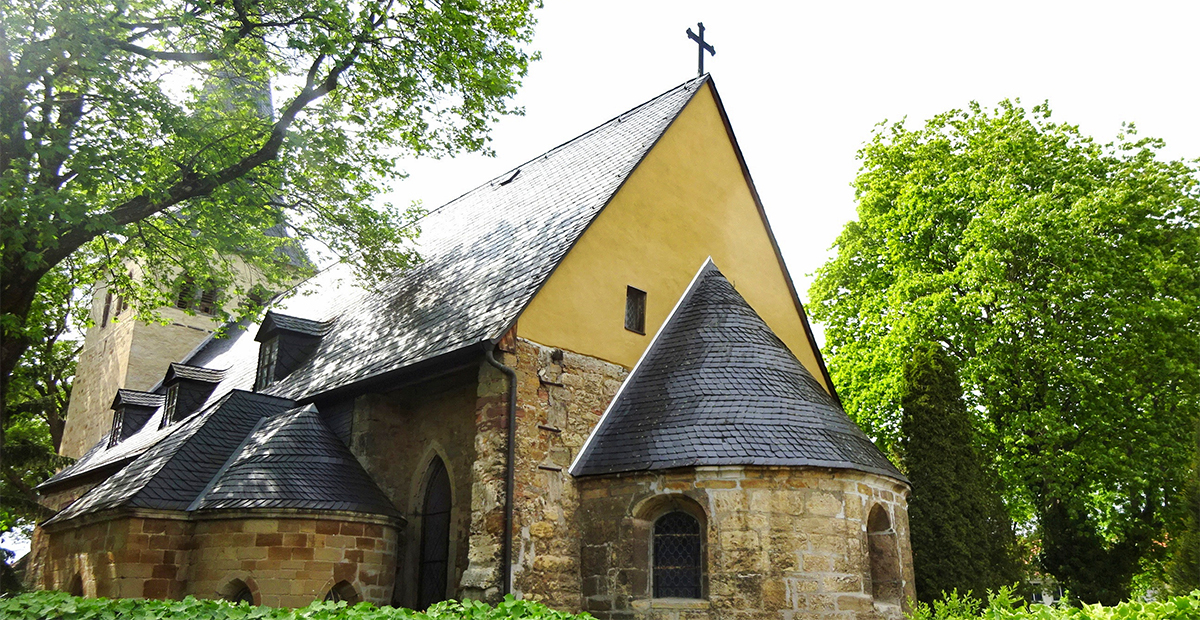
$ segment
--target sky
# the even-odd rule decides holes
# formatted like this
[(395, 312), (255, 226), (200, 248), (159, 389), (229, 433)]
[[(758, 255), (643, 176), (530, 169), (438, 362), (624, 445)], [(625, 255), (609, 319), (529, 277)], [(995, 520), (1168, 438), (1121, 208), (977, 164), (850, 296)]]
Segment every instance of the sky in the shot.
[(502, 119), (493, 130), (495, 158), (467, 154), (451, 159), (406, 162), (409, 176), (389, 198), (401, 205), (418, 199), (431, 209), (696, 75), (697, 48), (684, 32), (701, 21), (717, 54), (706, 59), (789, 269), (804, 302), (813, 273), (830, 257), (830, 248), (845, 224), (856, 217), (852, 183), (858, 168), (856, 153), (879, 122), (905, 120), (915, 128), (932, 116), (977, 101), (986, 106), (1017, 97), (1027, 108), (1048, 100), (1057, 121), (1079, 125), (1083, 132), (1107, 143), (1115, 137), (1124, 122), (1135, 122), (1140, 135), (1165, 139), (1165, 158), (1200, 158), (1200, 2), (1024, 2), (706, 2), (545, 0), (532, 46), (543, 58), (532, 66), (515, 101), (526, 115)]

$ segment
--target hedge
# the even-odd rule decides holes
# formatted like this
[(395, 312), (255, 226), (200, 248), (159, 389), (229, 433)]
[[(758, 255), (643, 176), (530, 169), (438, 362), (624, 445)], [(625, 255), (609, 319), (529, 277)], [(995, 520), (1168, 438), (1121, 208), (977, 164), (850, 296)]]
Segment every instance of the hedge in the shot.
[(909, 616), (909, 620), (1200, 620), (1200, 590), (1194, 591), (1189, 595), (1172, 597), (1162, 601), (1150, 602), (1132, 601), (1109, 607), (1098, 605), (1085, 605), (1081, 607), (1026, 605), (1024, 600), (1013, 595), (1011, 589), (1003, 588), (998, 592), (991, 594), (986, 604), (969, 596), (959, 596), (956, 592), (947, 595), (940, 601), (936, 601), (931, 605), (919, 604)]
[[(131, 599), (80, 598), (58, 592), (37, 592), (0, 600), (0, 619), (7, 620), (595, 620), (588, 614), (571, 614), (553, 610), (540, 603), (514, 600), (510, 597), (495, 606), (476, 601), (447, 601), (431, 606), (425, 613), (401, 608), (379, 607), (364, 602), (350, 607), (344, 603), (317, 602), (300, 609), (261, 607), (188, 597), (180, 601), (166, 601)], [(1028, 606), (1009, 590), (1003, 589), (989, 597), (988, 603), (954, 593), (931, 605), (919, 604), (909, 616), (909, 620), (1200, 620), (1200, 590), (1158, 602), (1128, 602), (1112, 607), (1094, 605), (1077, 608), (1036, 605)]]
[(300, 609), (276, 608), (215, 600), (201, 600), (189, 596), (182, 600), (161, 600), (82, 598), (59, 592), (42, 591), (0, 600), (0, 619), (5, 620), (595, 620), (589, 615), (555, 611), (540, 603), (515, 600), (510, 596), (495, 606), (476, 601), (447, 601), (433, 605), (424, 613), (402, 608), (377, 607), (367, 602), (349, 606), (345, 603), (317, 602)]

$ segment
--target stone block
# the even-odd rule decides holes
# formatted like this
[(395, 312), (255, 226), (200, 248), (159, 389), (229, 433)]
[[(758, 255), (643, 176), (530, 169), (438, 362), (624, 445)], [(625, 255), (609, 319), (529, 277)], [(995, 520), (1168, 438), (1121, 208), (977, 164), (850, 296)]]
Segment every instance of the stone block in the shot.
[(841, 611), (868, 612), (875, 610), (872, 598), (866, 595), (842, 595), (837, 597), (837, 609)]

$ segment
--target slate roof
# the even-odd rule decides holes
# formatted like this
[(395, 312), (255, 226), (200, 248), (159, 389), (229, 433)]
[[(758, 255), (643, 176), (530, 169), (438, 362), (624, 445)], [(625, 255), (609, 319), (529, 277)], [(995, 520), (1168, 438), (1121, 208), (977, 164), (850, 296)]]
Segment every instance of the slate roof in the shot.
[(158, 407), (164, 404), (165, 396), (156, 393), (124, 389), (119, 389), (115, 398), (111, 406), (114, 409), (123, 405), (130, 405), (148, 407)]
[(268, 419), (254, 432), (226, 469), (217, 476), (214, 486), (193, 504), (193, 509), (288, 509), (339, 510), (398, 516), (398, 512), (349, 450), (323, 422), (315, 408), (309, 407), (295, 409)]
[(55, 522), (98, 511), (120, 507), (185, 510), (208, 484), (261, 418), (289, 409), (294, 403), (285, 399), (242, 391), (234, 391), (183, 423), (162, 429), (167, 434), (136, 457), (133, 461), (98, 485), (49, 521)]
[(185, 512), (225, 508), (300, 508), (316, 510), (340, 510), (398, 516), (397, 512), (351, 454), (320, 419), (314, 408), (293, 409), (293, 401), (263, 394), (235, 390), (184, 423), (168, 428), (168, 435), (47, 522), (53, 523), (100, 511), (121, 508), (142, 508)]
[(167, 381), (175, 377), (215, 384), (220, 382), (224, 377), (224, 370), (203, 367), (180, 363), (171, 363), (166, 374), (164, 381)]
[(702, 268), (615, 397), (570, 470), (578, 476), (713, 465), (812, 466), (858, 470), (906, 480), (844, 412), (709, 260)]
[(288, 315), (272, 311), (268, 311), (263, 319), (258, 334), (261, 334), (276, 330), (281, 330), (311, 336), (323, 336), (331, 326), (330, 322), (317, 321)]
[[(705, 76), (687, 82), (510, 171), (431, 212), (420, 222), (421, 234), (416, 242), (423, 262), (383, 282), (376, 292), (329, 294), (330, 281), (338, 278), (336, 269), (301, 286), (301, 294), (284, 304), (286, 313), (318, 321), (337, 320), (321, 342), (310, 362), (268, 388), (269, 392), (298, 400), (503, 336), (580, 235), (709, 77)], [(292, 310), (305, 304), (312, 307), (311, 315)]]

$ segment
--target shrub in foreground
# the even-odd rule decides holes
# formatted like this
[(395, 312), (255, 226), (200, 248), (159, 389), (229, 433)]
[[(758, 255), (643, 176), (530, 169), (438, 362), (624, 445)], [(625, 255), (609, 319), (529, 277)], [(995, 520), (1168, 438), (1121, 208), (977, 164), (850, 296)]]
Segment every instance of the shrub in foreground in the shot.
[(1010, 588), (1002, 588), (997, 592), (990, 594), (986, 605), (980, 600), (953, 592), (945, 595), (943, 599), (929, 604), (919, 603), (909, 616), (909, 620), (1200, 620), (1200, 590), (1193, 591), (1190, 595), (1173, 597), (1160, 602), (1124, 602), (1114, 606), (1085, 605), (1080, 608), (1038, 605), (1027, 605), (1023, 599), (1014, 595)]
[(436, 604), (424, 612), (401, 608), (379, 607), (364, 602), (349, 607), (345, 603), (317, 602), (300, 609), (275, 608), (188, 597), (178, 601), (90, 598), (74, 597), (64, 593), (42, 591), (0, 600), (0, 619), (7, 620), (337, 620), (595, 620), (588, 614), (571, 614), (553, 610), (540, 603), (514, 600), (511, 596), (495, 606), (476, 601), (448, 601)]

